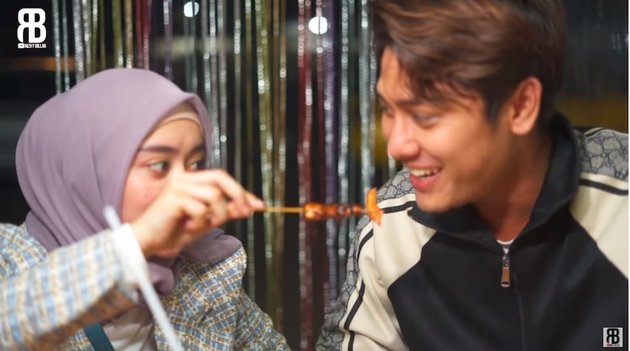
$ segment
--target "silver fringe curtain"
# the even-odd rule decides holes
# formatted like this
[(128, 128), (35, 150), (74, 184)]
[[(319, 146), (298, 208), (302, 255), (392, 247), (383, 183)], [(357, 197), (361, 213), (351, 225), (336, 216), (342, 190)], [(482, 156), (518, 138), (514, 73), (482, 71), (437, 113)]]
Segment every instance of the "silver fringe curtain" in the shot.
[[(90, 75), (108, 67), (135, 67), (153, 70), (172, 80), (185, 90), (197, 93), (205, 102), (213, 125), (211, 166), (225, 168), (247, 188), (261, 196), (269, 206), (298, 206), (308, 201), (332, 203), (363, 203), (366, 191), (394, 170), (395, 164), (385, 161), (385, 151), (378, 147), (378, 133), (372, 92), (376, 76), (376, 61), (370, 46), (371, 23), (366, 0), (299, 0), (295, 3), (284, 0), (184, 0), (52, 0), (56, 72), (55, 87), (58, 94)], [(243, 282), (247, 292), (271, 317), (295, 349), (312, 350), (324, 316), (334, 308), (339, 289), (344, 279), (347, 252), (357, 219), (351, 218), (338, 221), (306, 222), (296, 215), (261, 214), (226, 226), (226, 230), (241, 240), (248, 254), (248, 270)]]

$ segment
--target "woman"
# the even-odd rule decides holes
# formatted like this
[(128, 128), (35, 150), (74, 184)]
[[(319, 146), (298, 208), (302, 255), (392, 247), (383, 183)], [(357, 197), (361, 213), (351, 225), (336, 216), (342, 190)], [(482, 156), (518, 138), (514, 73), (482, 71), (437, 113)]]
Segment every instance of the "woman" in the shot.
[[(16, 155), (17, 174), (22, 191), (31, 209), (24, 224), (18, 227), (6, 224), (0, 227), (0, 349), (45, 349), (88, 350), (98, 346), (95, 335), (106, 336), (104, 343), (125, 350), (161, 350), (167, 347), (164, 332), (154, 321), (148, 308), (137, 292), (137, 282), (128, 273), (131, 264), (146, 271), (158, 293), (179, 341), (185, 350), (288, 349), (283, 337), (273, 330), (271, 321), (243, 292), (241, 283), (246, 261), (240, 242), (215, 228), (230, 220), (248, 216), (265, 205), (222, 170), (205, 170), (210, 131), (207, 112), (197, 96), (183, 92), (168, 80), (152, 72), (132, 69), (112, 69), (93, 75), (66, 93), (53, 97), (34, 112), (20, 137)], [(116, 209), (125, 225), (110, 231), (102, 211), (108, 204)]]

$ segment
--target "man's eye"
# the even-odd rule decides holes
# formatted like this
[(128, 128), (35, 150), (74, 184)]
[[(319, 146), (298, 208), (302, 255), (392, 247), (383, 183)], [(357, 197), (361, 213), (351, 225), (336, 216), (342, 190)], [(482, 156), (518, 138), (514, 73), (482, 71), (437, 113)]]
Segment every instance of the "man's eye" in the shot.
[(159, 162), (153, 163), (148, 166), (149, 169), (155, 172), (163, 173), (164, 172), (168, 169), (168, 163), (164, 161)]
[(393, 117), (393, 112), (391, 109), (387, 108), (382, 108), (380, 111), (380, 116), (383, 118), (389, 118)]
[(428, 125), (435, 123), (437, 120), (437, 116), (433, 115), (423, 115), (415, 114), (417, 115), (413, 115), (413, 117), (416, 122), (417, 123), (421, 124)]

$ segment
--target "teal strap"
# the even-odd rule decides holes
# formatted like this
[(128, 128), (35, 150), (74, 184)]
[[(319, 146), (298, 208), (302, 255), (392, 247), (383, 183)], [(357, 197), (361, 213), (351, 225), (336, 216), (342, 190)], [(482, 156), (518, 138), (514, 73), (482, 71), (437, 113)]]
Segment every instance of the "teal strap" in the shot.
[(115, 351), (111, 343), (103, 329), (100, 323), (96, 323), (91, 325), (84, 328), (84, 331), (91, 344), (96, 351)]

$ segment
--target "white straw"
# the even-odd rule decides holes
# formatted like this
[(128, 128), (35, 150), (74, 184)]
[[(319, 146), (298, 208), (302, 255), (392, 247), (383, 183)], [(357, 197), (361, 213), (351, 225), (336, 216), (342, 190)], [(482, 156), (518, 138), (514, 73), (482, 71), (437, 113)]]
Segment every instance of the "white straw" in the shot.
[[(141, 291), (157, 323), (163, 330), (167, 342), (172, 349), (176, 351), (184, 351), (178, 340), (172, 326), (169, 321), (156, 293), (149, 281), (147, 276), (138, 270), (137, 266), (131, 264), (129, 268), (136, 279), (139, 285)], [(116, 212), (112, 207), (108, 205), (103, 209), (104, 217), (113, 231), (121, 226), (120, 220)]]

